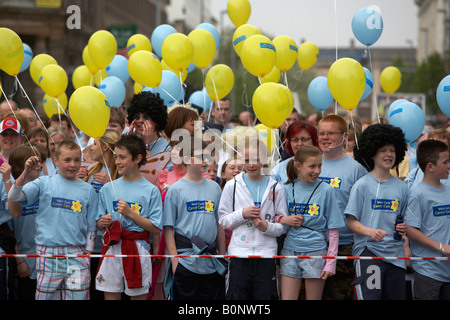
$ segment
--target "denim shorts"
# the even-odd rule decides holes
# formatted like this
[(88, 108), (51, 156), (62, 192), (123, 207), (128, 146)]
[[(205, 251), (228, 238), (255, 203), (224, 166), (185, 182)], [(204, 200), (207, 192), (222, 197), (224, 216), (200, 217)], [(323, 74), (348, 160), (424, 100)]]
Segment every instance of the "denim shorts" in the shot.
[[(326, 261), (325, 259), (311, 259), (289, 258), (281, 258), (280, 261), (280, 274), (286, 276), (294, 278), (320, 278), (320, 275), (325, 267)], [(305, 253), (292, 251), (287, 249), (283, 248), (280, 255), (289, 256), (326, 256), (328, 251), (325, 249)]]

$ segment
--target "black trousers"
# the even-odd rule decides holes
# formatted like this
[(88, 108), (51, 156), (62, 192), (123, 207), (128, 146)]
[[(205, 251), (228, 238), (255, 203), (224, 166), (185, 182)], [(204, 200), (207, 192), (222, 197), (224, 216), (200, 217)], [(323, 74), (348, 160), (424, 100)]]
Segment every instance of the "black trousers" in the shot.
[(178, 264), (173, 279), (173, 300), (225, 300), (225, 278), (216, 272), (211, 274), (197, 274), (190, 271), (179, 263)]
[(278, 294), (276, 272), (276, 263), (275, 259), (244, 259), (234, 258), (230, 260), (229, 273), (229, 282), (226, 296), (227, 300), (276, 300), (279, 298)]

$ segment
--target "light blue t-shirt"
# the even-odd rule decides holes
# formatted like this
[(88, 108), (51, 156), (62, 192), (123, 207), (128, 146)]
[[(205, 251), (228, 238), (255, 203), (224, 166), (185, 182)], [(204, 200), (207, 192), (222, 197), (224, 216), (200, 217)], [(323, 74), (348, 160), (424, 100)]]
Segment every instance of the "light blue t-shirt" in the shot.
[[(59, 171), (59, 169), (55, 164), (51, 158), (50, 156), (49, 158), (47, 158), (45, 163), (47, 170), (47, 175), (49, 176), (56, 175)], [(41, 172), (41, 176), (45, 175), (44, 174), (42, 170)]]
[[(404, 257), (403, 240), (396, 240), (393, 238), (395, 230), (394, 222), (398, 214), (405, 214), (409, 190), (405, 184), (399, 179), (392, 177), (387, 181), (379, 183), (370, 172), (356, 182), (351, 191), (347, 207), (344, 212), (345, 215), (352, 215), (363, 225), (370, 228), (384, 230), (388, 234), (380, 241), (376, 243), (372, 238), (357, 234), (354, 234), (354, 240), (353, 255), (359, 256), (366, 247), (377, 256), (382, 257)], [(404, 260), (394, 259), (387, 259), (386, 262), (391, 263), (402, 268), (406, 268)]]
[[(407, 176), (404, 181), (411, 190), (416, 186), (423, 180), (424, 174), (422, 170), (418, 167), (409, 172)], [(440, 180), (442, 184), (450, 185), (450, 176), (446, 179), (442, 179)]]
[[(171, 149), (170, 145), (168, 140), (167, 140), (162, 137), (160, 137), (155, 141), (149, 144), (149, 151), (151, 155), (154, 155)], [(173, 167), (173, 165), (171, 161), (170, 161), (165, 168), (166, 170), (171, 171), (172, 171)]]
[[(164, 200), (163, 226), (172, 226), (175, 232), (190, 239), (194, 236), (197, 236), (210, 245), (216, 242), (217, 234), (218, 210), (221, 194), (221, 189), (217, 183), (209, 179), (204, 178), (202, 183), (189, 182), (183, 178), (176, 182), (169, 188)], [(211, 260), (206, 258), (180, 258), (178, 262), (192, 272), (199, 274), (210, 274), (215, 272), (216, 270)], [(194, 254), (194, 250), (186, 250), (185, 254)]]
[(9, 221), (13, 218), (12, 217), (8, 209), (7, 199), (7, 195), (5, 185), (3, 181), (1, 181), (0, 184), (0, 225), (6, 222), (11, 222)]
[(58, 174), (51, 176), (42, 176), (26, 184), (22, 190), (28, 199), (20, 205), (28, 205), (39, 203), (39, 207), (36, 218), (36, 244), (47, 246), (85, 246), (86, 242), (87, 232), (92, 232), (96, 231), (96, 224), (95, 219), (97, 211), (98, 201), (98, 197), (91, 185), (81, 180), (72, 181), (64, 178)]
[(260, 207), (262, 199), (264, 192), (266, 189), (269, 181), (269, 177), (264, 177), (262, 181), (258, 182), (255, 182), (249, 179), (245, 173), (244, 172), (243, 177), (244, 181), (249, 191), (256, 206)]
[[(328, 160), (324, 158), (322, 160), (322, 165), (321, 172), (319, 179), (329, 184), (335, 192), (339, 207), (343, 213), (347, 205), (351, 189), (357, 180), (367, 173), (366, 169), (359, 163), (350, 156), (347, 155), (337, 160)], [(348, 230), (346, 226), (339, 229), (339, 245), (348, 245), (353, 243), (353, 233)]]
[[(442, 189), (435, 188), (424, 182), (420, 182), (411, 192), (408, 199), (408, 208), (406, 214), (406, 219), (407, 225), (418, 229), (426, 236), (436, 241), (446, 244), (450, 244), (450, 186), (444, 184)], [(450, 261), (411, 260), (411, 264), (414, 270), (418, 273), (442, 282), (450, 282)], [(410, 239), (410, 247), (413, 257), (445, 257), (442, 253), (424, 246)]]
[[(160, 229), (162, 228), (161, 221), (162, 217), (162, 202), (160, 193), (157, 187), (144, 178), (134, 182), (128, 182), (122, 177), (107, 183), (100, 189), (99, 195), (97, 221), (105, 214), (112, 214), (112, 221), (119, 221), (123, 229), (130, 231), (143, 232), (145, 231), (130, 218), (124, 216), (117, 211), (118, 199), (126, 201), (132, 209), (151, 221), (153, 225)], [(147, 250), (151, 247), (142, 239), (142, 243)]]
[[(301, 183), (298, 179), (292, 184), (284, 185), (289, 213), (289, 215), (297, 214), (301, 215), (306, 205), (303, 218), (302, 226), (298, 227), (290, 226), (284, 243), (284, 247), (292, 251), (303, 252), (308, 252), (315, 251), (327, 248), (328, 229), (334, 229), (343, 227), (345, 223), (344, 217), (339, 208), (335, 194), (330, 185), (322, 182), (315, 191), (307, 206), (307, 202), (316, 187), (320, 182), (319, 180), (313, 183), (307, 184)], [(294, 196), (295, 198), (295, 208), (294, 205)]]
[(151, 154), (152, 155), (168, 150), (172, 149), (171, 148), (168, 141), (165, 139), (161, 137), (155, 141), (149, 144), (149, 150)]
[[(97, 228), (97, 232), (94, 244), (94, 248), (93, 252), (96, 253), (101, 253), (102, 243), (103, 234), (103, 230)], [(94, 180), (95, 179), (95, 175), (91, 175), (93, 176), (90, 176), (87, 182), (93, 187), (97, 194), (98, 194), (100, 190), (103, 186), (103, 184), (99, 182)], [(108, 173), (108, 169), (107, 168), (103, 166), (101, 170), (101, 172)], [(91, 168), (92, 168), (93, 164), (92, 165), (88, 167), (88, 173)]]
[[(35, 225), (36, 221), (36, 215), (38, 211), (39, 204), (37, 203), (22, 207), (22, 214), (20, 217), (12, 219), (12, 224), (14, 233), (19, 251), (22, 254), (36, 254), (36, 245), (35, 241), (36, 227)], [(35, 265), (36, 267), (36, 258), (24, 257), (23, 259), (25, 260), (29, 268), (31, 273), (30, 278), (35, 280), (37, 276)]]
[(286, 171), (287, 165), (290, 160), (294, 158), (292, 157), (290, 158), (289, 158), (276, 164), (271, 171), (271, 174), (272, 178), (280, 183), (284, 184), (288, 179)]

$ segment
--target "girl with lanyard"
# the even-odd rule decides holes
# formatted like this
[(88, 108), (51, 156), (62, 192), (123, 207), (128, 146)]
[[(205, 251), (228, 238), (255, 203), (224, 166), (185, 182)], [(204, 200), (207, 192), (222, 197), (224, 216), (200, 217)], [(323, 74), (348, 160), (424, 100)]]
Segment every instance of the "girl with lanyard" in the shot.
[[(344, 226), (344, 218), (338, 206), (334, 191), (330, 185), (318, 179), (321, 172), (322, 156), (321, 151), (315, 146), (302, 146), (297, 151), (294, 158), (290, 160), (287, 166), (287, 172), (288, 180), (284, 186), (286, 192), (289, 216), (281, 217), (278, 221), (289, 226), (283, 248), (281, 252), (282, 256), (336, 256), (338, 247), (339, 235), (338, 228)], [(301, 289), (302, 279), (305, 279), (306, 300), (321, 300), (325, 282), (327, 278), (335, 273), (336, 259), (293, 259), (287, 258), (280, 261), (281, 293), (283, 300), (297, 300)]]

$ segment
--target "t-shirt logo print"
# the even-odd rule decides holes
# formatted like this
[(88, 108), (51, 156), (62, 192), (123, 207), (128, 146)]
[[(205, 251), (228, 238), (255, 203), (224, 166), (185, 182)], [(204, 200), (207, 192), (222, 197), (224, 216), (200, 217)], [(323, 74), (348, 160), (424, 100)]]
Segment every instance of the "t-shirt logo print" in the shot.
[(330, 179), (330, 186), (334, 188), (339, 188), (340, 186), (341, 181), (338, 177), (334, 177), (336, 178)]
[(309, 205), (309, 209), (308, 213), (312, 216), (313, 215), (318, 215), (319, 213), (319, 211), (320, 207), (315, 203), (311, 205)]
[(140, 214), (141, 205), (140, 207), (139, 203), (134, 203), (136, 204), (131, 204), (131, 206), (130, 206), (133, 211), (138, 214)]
[(392, 201), (391, 209), (394, 211), (397, 211), (399, 207), (399, 202), (397, 198), (396, 200)]
[(82, 205), (79, 200), (75, 201), (72, 201), (72, 205), (71, 210), (72, 208), (73, 212), (78, 212), (82, 213), (81, 212)]
[(214, 210), (214, 204), (210, 199), (209, 201), (205, 203), (205, 210), (208, 212), (213, 212)]

